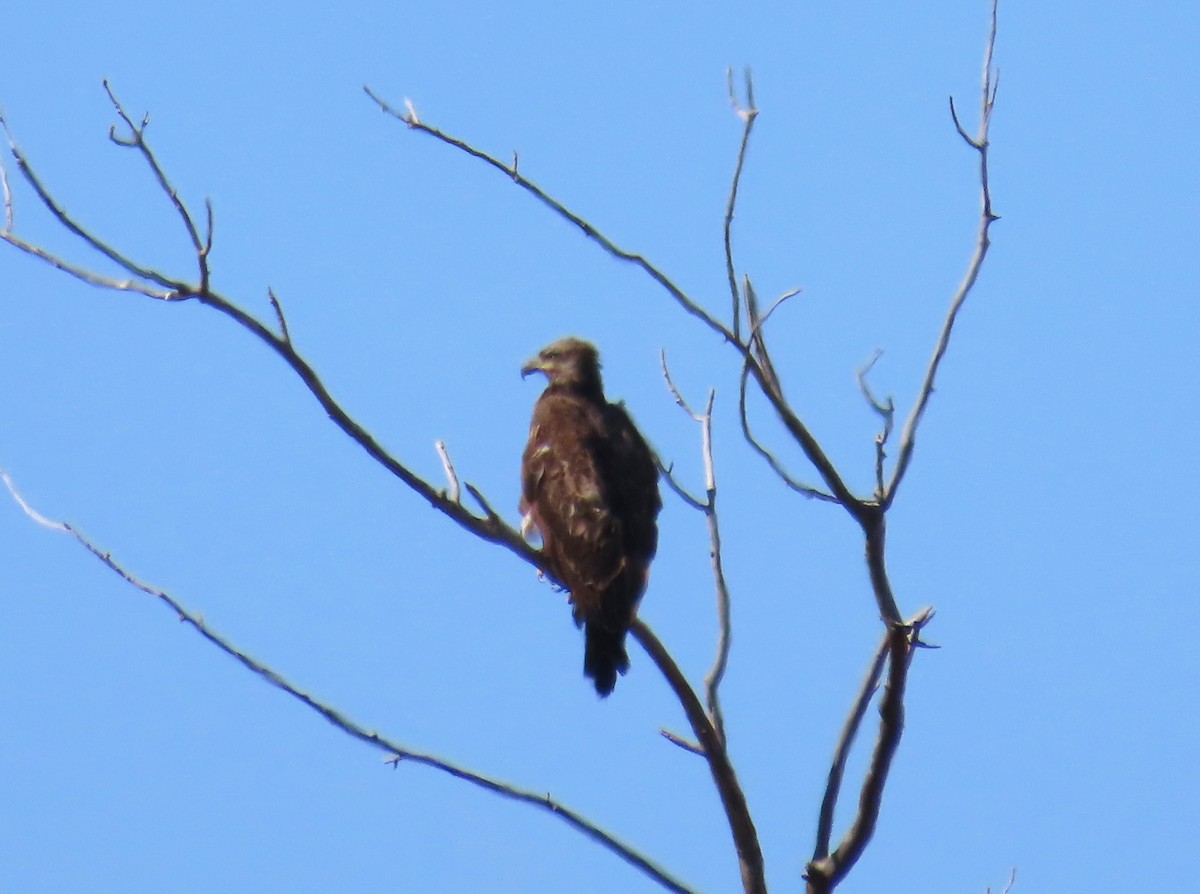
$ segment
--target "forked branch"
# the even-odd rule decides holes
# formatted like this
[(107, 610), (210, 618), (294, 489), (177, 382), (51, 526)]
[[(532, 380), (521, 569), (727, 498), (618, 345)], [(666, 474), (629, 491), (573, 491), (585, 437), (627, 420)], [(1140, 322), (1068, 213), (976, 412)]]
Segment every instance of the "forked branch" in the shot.
[(861, 517), (862, 503), (851, 492), (817, 440), (787, 401), (779, 388), (771, 385), (772, 377), (760, 365), (747, 341), (743, 340), (679, 288), (663, 271), (640, 254), (622, 248), (588, 221), (520, 173), (515, 162), (509, 164), (467, 142), (422, 121), (408, 100), (404, 112), (398, 111), (365, 85), (364, 90), (383, 112), (407, 125), (410, 129), (423, 133), (484, 163), (498, 171), (561, 217), (579, 228), (583, 234), (613, 257), (634, 264), (660, 286), (689, 314), (697, 318), (738, 352), (752, 377), (767, 398), (784, 426), (817, 470), (832, 495), (857, 519)]

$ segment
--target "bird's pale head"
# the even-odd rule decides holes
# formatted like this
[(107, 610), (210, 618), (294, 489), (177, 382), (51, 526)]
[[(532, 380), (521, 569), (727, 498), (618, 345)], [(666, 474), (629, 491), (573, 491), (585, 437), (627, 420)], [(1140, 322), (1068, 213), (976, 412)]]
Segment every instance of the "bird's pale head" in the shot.
[(526, 363), (521, 370), (523, 377), (535, 372), (541, 372), (546, 375), (550, 385), (597, 391), (601, 390), (600, 369), (597, 349), (590, 343), (575, 337), (565, 337), (554, 342), (542, 349), (537, 356)]

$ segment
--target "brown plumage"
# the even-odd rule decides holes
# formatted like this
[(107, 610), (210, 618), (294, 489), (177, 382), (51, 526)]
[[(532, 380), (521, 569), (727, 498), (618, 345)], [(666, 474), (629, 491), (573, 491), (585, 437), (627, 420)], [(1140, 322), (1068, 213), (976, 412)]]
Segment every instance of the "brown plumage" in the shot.
[(548, 386), (536, 403), (522, 463), (522, 500), (523, 530), (536, 529), (541, 535), (547, 569), (571, 594), (574, 621), (585, 628), (584, 674), (592, 678), (599, 695), (608, 696), (615, 686), (617, 674), (629, 670), (624, 639), (648, 580), (649, 565), (657, 549), (657, 515), (661, 508), (657, 469), (651, 452), (622, 405), (608, 403), (603, 394), (597, 351), (593, 345), (573, 337), (553, 342), (522, 368), (522, 376), (541, 371), (548, 377)]

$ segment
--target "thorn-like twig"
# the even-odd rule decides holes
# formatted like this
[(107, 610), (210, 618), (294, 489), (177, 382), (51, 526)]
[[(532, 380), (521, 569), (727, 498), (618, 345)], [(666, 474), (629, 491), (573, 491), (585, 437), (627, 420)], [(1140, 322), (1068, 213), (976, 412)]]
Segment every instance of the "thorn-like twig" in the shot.
[(879, 401), (870, 388), (868, 377), (877, 362), (884, 353), (878, 348), (866, 363), (856, 371), (856, 376), (861, 393), (870, 406), (883, 419), (883, 428), (875, 438), (875, 470), (876, 486), (875, 495), (877, 501), (882, 501), (885, 496), (884, 468), (886, 457), (886, 445), (893, 429), (895, 411), (894, 400), (890, 394), (885, 403)]
[(268, 293), (269, 301), (275, 313), (280, 332), (280, 336), (286, 344), (291, 345), (290, 333), (284, 312), (282, 308), (281, 303), (272, 288), (268, 287)]
[(445, 441), (440, 439), (435, 442), (435, 448), (441, 460), (448, 483), (447, 499), (456, 504), (461, 502), (461, 492), (459, 480), (453, 464), (449, 455)]

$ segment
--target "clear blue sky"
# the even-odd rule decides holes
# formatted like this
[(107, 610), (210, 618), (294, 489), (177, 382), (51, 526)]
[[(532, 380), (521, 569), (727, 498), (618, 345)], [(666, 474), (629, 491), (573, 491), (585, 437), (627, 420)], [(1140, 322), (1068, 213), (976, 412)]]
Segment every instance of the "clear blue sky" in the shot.
[[(114, 116), (99, 86), (106, 76), (134, 113), (151, 112), (150, 137), (186, 200), (216, 207), (215, 286), (266, 319), (268, 285), (284, 300), (294, 340), (347, 409), (421, 474), (441, 477), (433, 441), (446, 439), (460, 471), (515, 519), (518, 459), (538, 386), (517, 376), (521, 361), (554, 336), (577, 332), (601, 346), (608, 385), (686, 480), (700, 484), (697, 431), (671, 403), (657, 370), (662, 347), (691, 399), (717, 388), (717, 457), (736, 630), (725, 696), (732, 753), (755, 813), (774, 891), (798, 890), (833, 741), (879, 634), (855, 529), (843, 512), (784, 493), (737, 434), (733, 358), (637, 271), (613, 261), (494, 172), (378, 114), (362, 85), (501, 156), (520, 150), (521, 170), (716, 309), (726, 306), (720, 221), (740, 130), (725, 101), (725, 66), (753, 66), (760, 110), (736, 226), (740, 264), (767, 298), (799, 285), (806, 291), (771, 321), (776, 356), (795, 403), (852, 483), (869, 489), (875, 421), (857, 393), (852, 371), (881, 347), (874, 383), (907, 408), (972, 244), (978, 204), (974, 157), (952, 131), (945, 102), (951, 92), (973, 125), (988, 4), (679, 4), (149, 4), (118, 1), (88, 8), (19, 4), (5, 12), (0, 103), (19, 141), (67, 207), (113, 243), (172, 274), (191, 275), (188, 243), (136, 157), (106, 142)], [(874, 843), (842, 891), (983, 892), (1017, 867), (1019, 893), (1188, 889), (1197, 877), (1197, 476), (1200, 280), (1196, 260), (1200, 13), (1187, 4), (1013, 3), (1001, 6), (1000, 97), (993, 128), (994, 251), (964, 315), (891, 522), (890, 569), (903, 610), (939, 609), (911, 675), (908, 724)], [(645, 654), (602, 704), (580, 675), (582, 645), (562, 601), (511, 555), (471, 539), (399, 485), (332, 426), (292, 374), (247, 334), (204, 308), (96, 292), (9, 250), (0, 251), (0, 462), (41, 512), (73, 522), (128, 566), (301, 686), (399, 741), (563, 800), (706, 892), (738, 888), (728, 833), (703, 763), (657, 736), (685, 721)], [(414, 766), (397, 770), (236, 665), (60, 535), (39, 528), (0, 498), (0, 890), (17, 892), (654, 891), (652, 883), (552, 818)], [(668, 497), (660, 551), (642, 613), (697, 681), (710, 663), (716, 633), (702, 519)], [(18, 231), (83, 261), (91, 261), (15, 181)]]

